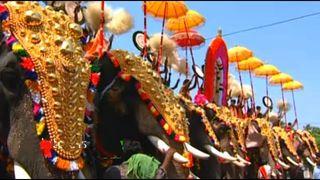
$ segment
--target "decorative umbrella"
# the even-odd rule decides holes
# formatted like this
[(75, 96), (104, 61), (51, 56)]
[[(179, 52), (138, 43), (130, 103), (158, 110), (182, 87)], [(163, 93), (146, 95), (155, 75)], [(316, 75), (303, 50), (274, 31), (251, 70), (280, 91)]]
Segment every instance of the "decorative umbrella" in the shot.
[[(228, 50), (229, 63), (237, 63), (237, 66), (239, 66), (239, 62), (240, 62), (249, 58), (253, 56), (253, 52), (250, 50), (244, 47), (240, 46), (236, 46)], [(243, 97), (243, 87), (242, 82), (241, 73), (242, 72), (238, 71), (239, 77), (241, 88), (241, 94)]]
[[(183, 48), (185, 47), (186, 49), (186, 59), (188, 55), (187, 52), (187, 48), (190, 47), (190, 50), (193, 64), (194, 66), (195, 62), (193, 54), (192, 47), (197, 46), (199, 46), (205, 42), (205, 38), (195, 30), (183, 30), (185, 31), (178, 32), (172, 35), (170, 38), (174, 40), (177, 44), (179, 46)], [(187, 59), (186, 60), (187, 62)], [(186, 65), (187, 67), (187, 64)]]
[[(281, 73), (277, 74), (271, 77), (269, 81), (271, 83), (269, 84), (275, 85), (279, 85), (279, 84), (281, 85), (281, 89), (282, 97), (283, 104), (285, 104), (284, 99), (284, 95), (283, 90), (282, 88), (283, 84), (288, 82), (293, 81), (293, 78), (289, 75), (285, 73)], [(284, 110), (285, 120), (285, 124), (287, 124), (286, 112)]]
[(270, 64), (265, 64), (255, 69), (254, 72), (255, 76), (265, 77), (266, 79), (266, 95), (269, 96), (268, 91), (268, 77), (275, 75), (280, 73), (280, 71), (274, 66)]
[(200, 34), (197, 31), (193, 30), (189, 30), (187, 31), (181, 31), (174, 34), (169, 38), (173, 39), (176, 42), (178, 46), (183, 47), (195, 46), (199, 46), (205, 42), (205, 38)]
[(295, 118), (297, 121), (297, 130), (298, 128), (298, 121), (296, 108), (294, 95), (294, 91), (296, 90), (303, 89), (303, 87), (302, 83), (301, 83), (297, 81), (294, 80), (283, 84), (282, 89), (282, 90), (287, 91), (291, 91), (292, 95), (293, 102), (294, 108)]
[(171, 18), (167, 21), (165, 26), (167, 30), (174, 32), (178, 32), (183, 31), (187, 29), (191, 29), (192, 28), (197, 27), (205, 23), (206, 19), (199, 13), (196, 11), (192, 10), (188, 10), (188, 11), (185, 16), (182, 16), (178, 18)]
[(242, 61), (238, 63), (238, 70), (241, 71), (249, 71), (250, 80), (252, 93), (252, 100), (253, 102), (252, 105), (253, 110), (255, 106), (254, 91), (252, 77), (252, 70), (253, 70), (263, 65), (264, 64), (263, 61), (255, 57), (251, 57), (246, 60)]
[[(178, 18), (172, 18), (167, 21), (166, 25), (166, 29), (173, 32), (181, 32), (186, 35), (185, 40), (186, 41), (182, 47), (185, 47), (186, 55), (186, 60), (188, 56), (188, 47), (190, 50), (190, 52), (192, 60), (193, 66), (195, 66), (195, 63), (193, 53), (192, 46), (198, 46), (192, 42), (194, 42), (194, 38), (190, 37), (190, 35), (194, 34), (195, 31), (191, 30), (190, 29), (201, 25), (205, 23), (205, 19), (201, 14), (196, 11), (192, 10), (188, 10), (188, 11), (185, 16), (182, 16)], [(202, 36), (199, 40), (204, 42), (204, 38)], [(188, 74), (185, 75), (188, 76)]]
[[(147, 1), (146, 3), (145, 1), (145, 6), (143, 8), (145, 12), (155, 17), (156, 18), (163, 18), (161, 34), (161, 38), (160, 43), (162, 46), (163, 37), (162, 39), (163, 35), (164, 27), (166, 18), (178, 18), (178, 17), (186, 15), (187, 11), (188, 11), (187, 7), (183, 1)], [(162, 56), (162, 48), (160, 47), (158, 55), (158, 67), (159, 67)]]

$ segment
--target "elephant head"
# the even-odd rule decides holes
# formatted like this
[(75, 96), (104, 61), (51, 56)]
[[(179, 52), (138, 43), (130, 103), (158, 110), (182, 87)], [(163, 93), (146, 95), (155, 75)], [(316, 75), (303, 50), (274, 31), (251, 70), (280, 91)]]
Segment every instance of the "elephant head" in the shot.
[[(80, 164), (83, 164), (80, 159), (79, 163), (74, 161), (78, 157), (69, 157), (77, 154), (81, 157), (82, 150), (72, 153), (63, 148), (70, 145), (75, 149), (82, 148), (83, 121), (75, 117), (76, 115), (66, 114), (67, 111), (61, 109), (62, 104), (69, 102), (69, 110), (72, 109), (71, 103), (74, 103), (73, 109), (82, 103), (74, 104), (79, 100), (85, 102), (85, 96), (79, 94), (79, 98), (73, 99), (75, 101), (61, 101), (58, 96), (65, 96), (70, 98), (74, 95), (64, 93), (57, 81), (62, 80), (58, 76), (64, 73), (64, 77), (68, 76), (73, 73), (77, 74), (65, 82), (79, 87), (79, 81), (75, 85), (71, 81), (79, 78), (79, 70), (83, 70), (82, 75), (89, 74), (89, 69), (85, 62), (76, 64), (68, 63), (68, 58), (53, 55), (58, 52), (67, 56), (71, 54), (75, 55), (72, 62), (79, 62), (83, 59), (79, 53), (82, 49), (79, 44), (72, 44), (74, 40), (79, 39), (82, 32), (75, 23), (67, 19), (65, 15), (61, 14), (61, 21), (57, 22), (55, 28), (59, 31), (60, 38), (54, 46), (54, 41), (48, 42), (49, 36), (54, 36), (55, 32), (48, 23), (53, 16), (57, 17), (57, 12), (41, 7), (39, 3), (35, 2), (9, 2), (2, 6), (3, 10), (1, 15), (2, 19), (9, 17), (6, 22), (10, 28), (3, 29), (7, 32), (5, 38), (2, 37), (1, 47), (0, 76), (0, 99), (4, 99), (0, 106), (6, 106), (0, 109), (0, 114), (5, 118), (1, 120), (1, 124), (9, 125), (8, 131), (2, 135), (6, 141), (10, 155), (15, 161), (14, 167), (16, 178), (26, 177), (39, 178), (70, 177), (79, 173)], [(67, 140), (62, 140), (69, 137), (65, 134), (60, 136), (60, 140), (54, 139), (59, 133), (70, 131), (74, 131), (74, 133), (69, 133), (79, 137)], [(85, 105), (76, 110), (80, 113), (78, 117), (83, 117)], [(64, 124), (56, 121), (70, 119), (69, 123)], [(66, 28), (70, 31), (60, 31), (66, 24), (71, 25)], [(87, 87), (85, 81), (81, 81), (84, 91)], [(68, 125), (78, 123), (72, 128), (68, 129)], [(39, 57), (37, 53), (42, 53), (41, 58), (34, 58)], [(25, 28), (27, 26), (38, 27), (36, 28)], [(69, 39), (66, 41), (60, 42), (61, 39)], [(53, 50), (48, 49), (58, 46)], [(60, 61), (60, 65), (57, 65), (57, 61)], [(76, 146), (74, 142), (80, 142)], [(58, 160), (52, 163), (52, 159)], [(62, 119), (61, 113), (65, 115)], [(53, 123), (56, 128), (52, 128)], [(61, 114), (57, 113), (60, 109)], [(8, 47), (2, 47), (6, 44)], [(61, 22), (63, 18), (65, 22)]]
[(286, 132), (283, 128), (276, 126), (277, 127), (273, 127), (273, 130), (277, 140), (279, 144), (279, 148), (280, 154), (281, 154), (284, 161), (285, 162), (289, 165), (290, 163), (290, 168), (284, 169), (285, 171), (289, 172), (291, 178), (294, 178), (303, 177), (302, 171), (301, 171), (303, 166), (303, 162), (302, 162), (299, 154), (301, 154), (301, 148), (298, 152), (294, 144), (294, 133), (293, 131), (289, 132)]
[[(212, 155), (209, 159), (199, 158), (200, 171), (198, 173), (199, 178), (212, 178), (233, 177), (237, 177), (229, 171), (234, 169), (228, 167), (224, 167), (228, 164), (232, 164), (243, 165), (236, 157), (232, 157), (229, 153), (233, 154), (233, 147), (231, 147), (230, 134), (228, 130), (228, 126), (222, 121), (215, 118), (216, 112), (210, 107), (214, 104), (198, 105), (194, 104), (191, 100), (179, 93), (182, 105), (187, 109), (187, 116), (189, 120), (190, 137), (190, 141), (193, 146)], [(217, 171), (212, 171), (213, 168)]]
[[(162, 83), (158, 74), (151, 69), (151, 65), (147, 62), (122, 50), (113, 50), (104, 56), (107, 58), (101, 61), (101, 79), (97, 88), (96, 103), (98, 110), (98, 119), (100, 125), (96, 128), (104, 132), (103, 127), (107, 127), (107, 123), (115, 130), (109, 132), (110, 137), (106, 137), (105, 134), (100, 133), (104, 146), (107, 150), (118, 154), (120, 150), (119, 140), (122, 138), (135, 138), (143, 143), (146, 151), (150, 150), (150, 153), (157, 157), (162, 158), (161, 154), (155, 152), (165, 153), (171, 147), (175, 148), (178, 152), (174, 154), (174, 160), (168, 173), (169, 177), (176, 177), (185, 178), (189, 170), (182, 165), (191, 161), (182, 156), (188, 152), (192, 154), (196, 157), (204, 157), (206, 154), (196, 149), (189, 144), (189, 131), (184, 108), (180, 105), (177, 97), (175, 97), (171, 89), (166, 88)], [(115, 141), (111, 140), (118, 148), (111, 149), (112, 145), (108, 144), (109, 138), (117, 137)], [(154, 145), (159, 151), (155, 151), (150, 145)], [(116, 128), (112, 126), (114, 121), (119, 121), (115, 123)], [(114, 67), (118, 65), (118, 68)]]
[(248, 154), (251, 160), (252, 165), (248, 170), (248, 177), (257, 178), (257, 171), (260, 166), (268, 164), (274, 169), (276, 162), (286, 167), (286, 164), (279, 159), (279, 155), (277, 149), (277, 144), (273, 136), (272, 128), (269, 123), (266, 119), (256, 118), (258, 119), (249, 119), (246, 140), (246, 146)]

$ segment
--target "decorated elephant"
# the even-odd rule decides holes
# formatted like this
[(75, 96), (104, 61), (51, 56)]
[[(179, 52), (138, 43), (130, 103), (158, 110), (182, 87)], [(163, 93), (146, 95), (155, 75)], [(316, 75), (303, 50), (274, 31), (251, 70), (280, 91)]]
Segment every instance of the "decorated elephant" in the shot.
[[(235, 178), (239, 177), (235, 170), (234, 164), (238, 166), (244, 167), (243, 160), (236, 157), (231, 156), (230, 154), (234, 154), (234, 148), (231, 144), (231, 138), (230, 130), (229, 126), (223, 121), (222, 122), (219, 118), (215, 118), (216, 113), (213, 108), (209, 108), (215, 104), (208, 103), (208, 104), (197, 105), (193, 103), (186, 96), (185, 98), (182, 94), (178, 94), (184, 106), (187, 110), (189, 119), (190, 135), (191, 144), (197, 148), (212, 155), (209, 159), (199, 159), (196, 167), (198, 167), (197, 175), (201, 178), (221, 178), (225, 177), (230, 178)], [(213, 168), (216, 171), (212, 171)]]
[(313, 173), (313, 170), (316, 165), (315, 160), (315, 158), (314, 158), (317, 151), (313, 146), (312, 143), (313, 145), (312, 137), (310, 138), (307, 136), (308, 132), (306, 131), (300, 130), (296, 130), (293, 135), (294, 135), (293, 141), (294, 147), (295, 147), (299, 157), (300, 157), (302, 161), (304, 166), (303, 168), (304, 172), (303, 176), (305, 177), (303, 178), (311, 178)]
[(286, 176), (290, 176), (290, 178), (303, 178), (303, 170), (302, 172), (303, 163), (301, 163), (301, 159), (299, 155), (298, 154), (297, 150), (294, 145), (294, 143), (290, 136), (291, 136), (290, 133), (286, 132), (285, 129), (277, 126), (275, 126), (274, 128), (273, 126), (274, 135), (278, 142), (279, 143), (278, 148), (279, 153), (281, 154), (284, 161), (286, 163), (291, 166), (288, 168), (284, 169), (285, 173), (284, 175)]
[[(100, 66), (100, 80), (97, 86), (96, 101), (98, 123), (96, 127), (97, 135), (102, 146), (102, 148), (110, 154), (121, 155), (121, 149), (120, 140), (124, 138), (129, 138), (139, 140), (147, 153), (151, 154), (159, 159), (163, 159), (159, 152), (165, 153), (169, 147), (174, 147), (177, 151), (174, 156), (174, 160), (168, 173), (168, 177), (177, 178), (186, 178), (189, 173), (188, 168), (192, 162), (189, 153), (198, 158), (208, 158), (209, 155), (196, 149), (189, 144), (189, 129), (185, 110), (181, 105), (178, 98), (174, 95), (172, 90), (165, 87), (159, 75), (151, 69), (151, 64), (148, 62), (123, 50), (113, 50), (103, 55), (104, 59), (99, 60)], [(154, 145), (159, 150), (156, 150), (150, 145)], [(107, 136), (104, 128), (108, 129)]]
[(10, 156), (14, 161), (14, 168), (15, 178), (70, 178), (81, 177), (80, 169), (84, 168), (84, 162), (82, 158), (82, 153), (85, 146), (83, 139), (84, 130), (86, 126), (83, 121), (85, 110), (86, 91), (89, 80), (89, 62), (82, 58), (82, 47), (77, 43), (82, 35), (81, 27), (73, 22), (70, 18), (49, 8), (43, 8), (36, 2), (29, 2), (15, 1), (1, 5), (1, 18), (5, 34), (1, 39), (1, 63), (0, 67), (1, 79), (0, 83), (1, 115), (1, 128), (5, 129), (1, 135), (2, 142), (7, 146)]

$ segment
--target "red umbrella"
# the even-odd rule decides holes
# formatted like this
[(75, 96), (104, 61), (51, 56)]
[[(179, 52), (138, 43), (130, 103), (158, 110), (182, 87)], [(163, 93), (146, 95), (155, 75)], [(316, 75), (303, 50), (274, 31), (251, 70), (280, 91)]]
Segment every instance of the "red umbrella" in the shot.
[(171, 38), (172, 39), (176, 42), (178, 46), (183, 47), (188, 47), (199, 46), (205, 42), (205, 38), (200, 34), (197, 31), (193, 30), (189, 30), (187, 31), (189, 32), (185, 31), (178, 32), (172, 35)]
[[(205, 38), (200, 34), (197, 31), (188, 29), (188, 30), (181, 31), (176, 33), (171, 36), (171, 40), (172, 39), (176, 42), (178, 46), (183, 47), (186, 49), (186, 59), (187, 57), (187, 50), (189, 46), (190, 50), (193, 64), (195, 64), (194, 58), (193, 56), (193, 52), (191, 47), (198, 46), (199, 46), (205, 42)], [(186, 66), (188, 64), (187, 62)], [(188, 77), (188, 72), (187, 75)]]

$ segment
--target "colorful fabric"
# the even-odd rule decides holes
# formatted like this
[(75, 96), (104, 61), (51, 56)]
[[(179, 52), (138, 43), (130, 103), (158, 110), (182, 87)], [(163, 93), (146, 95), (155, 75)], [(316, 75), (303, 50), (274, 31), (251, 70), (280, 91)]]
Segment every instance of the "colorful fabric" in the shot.
[(124, 163), (128, 164), (128, 168), (127, 175), (129, 179), (150, 179), (154, 178), (161, 163), (154, 158), (143, 154), (136, 154), (132, 156)]

